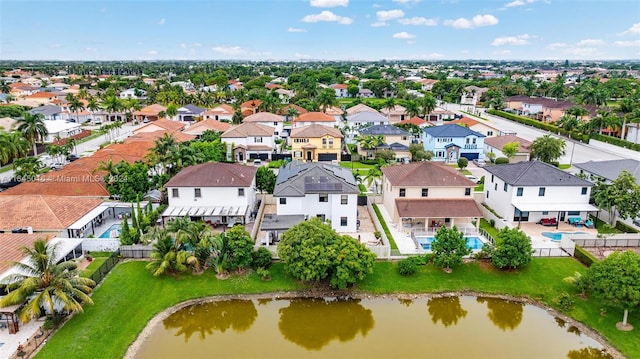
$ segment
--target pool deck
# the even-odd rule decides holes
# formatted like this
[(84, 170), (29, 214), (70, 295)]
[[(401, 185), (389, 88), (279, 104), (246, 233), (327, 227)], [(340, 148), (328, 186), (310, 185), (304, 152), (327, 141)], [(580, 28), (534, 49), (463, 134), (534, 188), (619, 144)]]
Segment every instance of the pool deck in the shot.
[[(520, 229), (530, 236), (533, 248), (546, 248), (559, 247), (559, 241), (555, 241), (542, 235), (542, 232), (580, 232), (592, 234), (597, 234), (597, 230), (584, 227), (577, 227), (563, 222), (559, 222), (557, 230), (555, 226), (545, 226), (535, 223), (520, 223)], [(518, 223), (513, 223), (514, 227), (517, 227)]]

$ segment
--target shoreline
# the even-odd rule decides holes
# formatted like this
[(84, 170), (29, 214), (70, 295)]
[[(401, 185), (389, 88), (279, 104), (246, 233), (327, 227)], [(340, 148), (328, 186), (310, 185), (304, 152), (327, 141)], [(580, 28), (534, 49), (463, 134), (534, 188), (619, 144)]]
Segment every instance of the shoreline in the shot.
[(361, 292), (336, 292), (332, 291), (318, 292), (312, 290), (299, 292), (279, 292), (256, 294), (245, 294), (212, 296), (188, 300), (167, 308), (162, 311), (149, 320), (145, 326), (128, 348), (123, 359), (135, 359), (138, 352), (142, 345), (147, 341), (156, 325), (178, 310), (196, 304), (235, 299), (273, 299), (312, 298), (343, 297), (347, 298), (362, 299), (390, 298), (399, 299), (439, 298), (467, 296), (494, 298), (518, 302), (544, 309), (549, 314), (560, 318), (570, 324), (577, 327), (581, 332), (595, 340), (602, 345), (604, 351), (615, 359), (625, 359), (623, 355), (600, 334), (585, 324), (537, 301), (527, 298), (508, 295), (491, 294), (469, 291), (434, 293), (407, 293), (373, 294)]

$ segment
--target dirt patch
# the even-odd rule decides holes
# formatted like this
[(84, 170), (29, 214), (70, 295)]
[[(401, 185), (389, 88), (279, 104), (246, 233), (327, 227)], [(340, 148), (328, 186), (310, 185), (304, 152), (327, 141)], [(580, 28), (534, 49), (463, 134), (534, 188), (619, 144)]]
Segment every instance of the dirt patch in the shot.
[(617, 251), (633, 251), (638, 254), (640, 254), (640, 247), (582, 247), (600, 261), (605, 258), (611, 254)]

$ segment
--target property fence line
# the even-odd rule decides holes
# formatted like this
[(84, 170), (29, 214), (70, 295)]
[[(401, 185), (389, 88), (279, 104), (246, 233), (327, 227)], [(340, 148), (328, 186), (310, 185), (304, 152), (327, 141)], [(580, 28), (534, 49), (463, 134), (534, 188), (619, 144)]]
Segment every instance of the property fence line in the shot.
[(507, 222), (503, 219), (498, 217), (486, 207), (483, 205), (478, 206), (481, 210), (484, 218), (489, 222), (493, 219), (495, 223), (494, 227), (498, 230), (500, 230), (505, 227), (510, 227), (509, 223)]
[(101, 282), (104, 278), (112, 269), (119, 261), (120, 257), (118, 252), (113, 252), (109, 258), (103, 262), (101, 266), (97, 268), (93, 274), (89, 278), (93, 280), (97, 284)]
[(378, 218), (374, 209), (373, 210), (372, 201), (367, 201), (366, 207), (369, 213), (370, 218), (373, 222), (375, 229), (380, 233), (383, 246), (376, 246), (382, 248), (387, 248), (383, 250), (382, 249), (373, 251), (379, 258), (388, 258), (391, 254), (391, 250), (390, 241), (387, 237), (383, 227)]
[(143, 258), (149, 258), (152, 250), (152, 246), (138, 245), (131, 245), (127, 246), (120, 246), (120, 255), (124, 258), (134, 258), (138, 259)]
[(263, 196), (258, 209), (252, 230), (251, 237), (254, 241), (257, 241), (257, 235), (259, 231), (259, 229), (261, 225), (263, 215), (266, 203), (264, 196)]
[(102, 251), (118, 251), (120, 245), (120, 241), (118, 238), (112, 239), (104, 239), (88, 238), (83, 240), (82, 244), (82, 248), (83, 252)]
[(561, 248), (557, 247), (551, 247), (547, 248), (533, 248), (533, 252), (532, 256), (535, 257), (568, 257), (573, 256)]
[(479, 228), (479, 234), (486, 238), (494, 247), (496, 245), (495, 240), (487, 231), (482, 228)]
[(576, 245), (583, 247), (640, 247), (640, 238), (574, 238), (573, 241)]

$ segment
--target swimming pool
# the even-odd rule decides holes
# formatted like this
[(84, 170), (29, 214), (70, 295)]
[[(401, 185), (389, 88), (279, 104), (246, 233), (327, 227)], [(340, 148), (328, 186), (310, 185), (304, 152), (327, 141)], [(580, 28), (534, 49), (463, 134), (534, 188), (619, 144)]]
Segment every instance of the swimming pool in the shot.
[[(479, 237), (465, 237), (467, 244), (467, 246), (473, 250), (481, 250), (484, 243)], [(416, 237), (416, 238), (424, 250), (431, 250), (431, 244), (435, 237)]]
[(541, 234), (545, 237), (549, 238), (553, 241), (560, 241), (562, 237), (563, 234), (586, 234), (586, 232), (542, 232)]
[(112, 225), (99, 236), (98, 238), (117, 238), (120, 236), (121, 230), (121, 224), (117, 223)]

